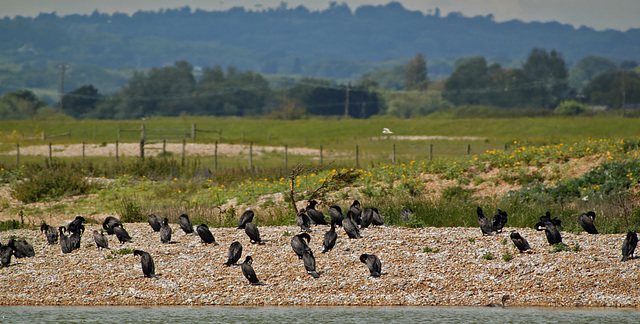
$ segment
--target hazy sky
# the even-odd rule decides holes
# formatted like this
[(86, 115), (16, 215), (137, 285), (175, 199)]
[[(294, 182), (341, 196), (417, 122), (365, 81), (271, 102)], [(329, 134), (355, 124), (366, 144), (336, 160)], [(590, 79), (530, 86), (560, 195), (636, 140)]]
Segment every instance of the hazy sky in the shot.
[[(399, 0), (409, 10), (419, 10), (426, 13), (438, 7), (443, 15), (453, 11), (461, 12), (466, 16), (494, 14), (496, 21), (519, 19), (525, 21), (557, 21), (578, 27), (585, 25), (598, 30), (613, 29), (625, 31), (630, 28), (640, 28), (640, 0)], [(278, 6), (283, 0), (229, 0), (223, 1), (213, 0), (0, 0), (0, 17), (21, 15), (26, 16), (35, 16), (42, 12), (49, 13), (56, 11), (59, 16), (75, 13), (88, 14), (97, 9), (104, 14), (118, 12), (130, 14), (140, 9), (145, 10), (171, 9), (188, 6), (193, 9), (200, 8), (204, 10), (225, 10), (234, 6), (243, 6), (248, 9), (258, 9)], [(303, 5), (312, 10), (326, 9), (331, 1), (317, 0), (285, 0), (289, 7)], [(389, 0), (347, 0), (334, 2), (348, 4), (352, 10), (363, 4), (381, 5), (389, 3)]]

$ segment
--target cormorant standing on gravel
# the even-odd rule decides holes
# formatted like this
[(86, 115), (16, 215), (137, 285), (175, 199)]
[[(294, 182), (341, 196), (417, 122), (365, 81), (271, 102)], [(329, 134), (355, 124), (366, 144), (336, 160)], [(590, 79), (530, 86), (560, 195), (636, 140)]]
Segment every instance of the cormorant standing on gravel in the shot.
[(153, 214), (149, 214), (147, 219), (149, 224), (150, 225), (154, 232), (158, 232), (161, 230), (162, 224), (162, 220), (160, 217), (160, 216)]
[(320, 211), (316, 210), (315, 207), (318, 203), (316, 200), (310, 200), (308, 201), (308, 205), (306, 208), (306, 213), (311, 221), (312, 222), (317, 225), (319, 224), (322, 225), (328, 225), (324, 217), (324, 214)]
[(300, 209), (297, 214), (296, 218), (297, 222), (297, 225), (300, 226), (301, 230), (305, 232), (311, 232), (310, 225), (310, 220), (306, 213), (305, 209)]
[(98, 230), (94, 230), (93, 233), (93, 237), (96, 244), (98, 248), (107, 249), (109, 249), (108, 244), (108, 238), (104, 233), (102, 229), (101, 229), (99, 233)]
[(594, 224), (594, 219), (595, 221), (596, 216), (595, 212), (591, 211), (586, 212), (588, 213), (583, 213), (579, 216), (578, 221), (578, 222), (585, 231), (590, 234), (599, 234)]
[(171, 227), (169, 226), (168, 219), (169, 218), (165, 217), (161, 226), (160, 230), (161, 242), (164, 243), (169, 243), (171, 239), (172, 231)]
[(178, 221), (179, 224), (182, 229), (185, 233), (185, 234), (189, 234), (194, 233), (193, 225), (190, 221), (189, 217), (187, 214), (183, 214), (179, 216)]
[[(302, 233), (296, 235), (292, 237), (290, 245), (298, 257), (298, 259), (302, 259), (305, 248), (310, 240), (311, 236), (307, 233)], [(303, 241), (306, 239), (307, 242)]]
[(20, 238), (21, 239), (10, 239), (7, 245), (13, 249), (15, 257), (18, 258), (31, 257), (35, 256), (35, 252), (33, 246), (24, 239)]
[(105, 219), (102, 226), (105, 231), (106, 231), (108, 235), (112, 235), (115, 234), (113, 230), (115, 227), (122, 224), (118, 219), (112, 216), (109, 216), (105, 218)]
[(376, 207), (371, 207), (369, 208), (373, 211), (371, 220), (371, 224), (374, 225), (381, 226), (379, 225), (384, 225), (384, 220), (383, 218)]
[(543, 222), (538, 222), (535, 229), (539, 231), (543, 231), (544, 229), (547, 240), (550, 245), (554, 245), (562, 242), (561, 234), (553, 223), (549, 221), (545, 221)]
[(337, 239), (337, 235), (335, 229), (335, 223), (332, 219), (330, 230), (326, 232), (324, 236), (323, 244), (324, 250), (320, 253), (325, 253), (329, 251), (333, 248), (335, 244)]
[(261, 239), (259, 231), (256, 225), (252, 223), (246, 223), (245, 226), (245, 232), (250, 239), (250, 243), (255, 244), (264, 244)]
[(373, 209), (370, 208), (366, 208), (362, 211), (361, 215), (361, 219), (360, 228), (366, 228), (370, 226), (372, 222), (373, 216)]
[(373, 254), (365, 254), (367, 253), (360, 255), (360, 260), (361, 262), (366, 264), (369, 270), (372, 277), (380, 277), (382, 273), (381, 272), (381, 262), (379, 258), (375, 255)]
[(113, 230), (120, 243), (132, 242), (132, 240), (128, 232), (124, 229), (122, 224), (119, 224), (113, 228)]
[(13, 256), (14, 252), (13, 248), (7, 245), (2, 245), (0, 242), (0, 265), (3, 267), (7, 267), (10, 265), (11, 261), (11, 257)]
[(241, 269), (243, 274), (252, 285), (264, 285), (258, 279), (252, 265), (253, 260), (251, 256), (247, 256), (244, 261), (241, 265)]
[(316, 263), (315, 258), (311, 250), (308, 246), (305, 246), (305, 249), (303, 253), (303, 262), (306, 270), (311, 276), (315, 278), (319, 278), (319, 274), (316, 270)]
[(244, 212), (239, 219), (239, 221), (237, 229), (245, 229), (245, 226), (247, 223), (251, 223), (255, 215), (255, 214), (252, 210), (248, 210)]
[(228, 252), (228, 259), (226, 263), (223, 264), (227, 266), (233, 265), (237, 265), (237, 260), (238, 262), (241, 257), (242, 253), (242, 246), (240, 242), (236, 241), (234, 241), (230, 246)]
[(361, 225), (361, 215), (362, 211), (360, 208), (360, 203), (358, 200), (354, 200), (354, 201), (350, 207), (350, 209), (349, 209), (352, 213), (352, 215), (351, 216), (353, 221), (359, 226)]
[(637, 233), (634, 232), (630, 230), (628, 230), (625, 240), (623, 241), (622, 250), (622, 260), (623, 262), (633, 258), (634, 251), (637, 246), (638, 240)]
[(154, 278), (158, 278), (155, 274), (155, 266), (152, 258), (150, 254), (144, 251), (138, 250), (134, 250), (134, 255), (137, 256), (141, 256), (141, 264), (144, 277)]
[(346, 217), (343, 221), (343, 228), (350, 239), (357, 239), (361, 238), (360, 231), (359, 229), (352, 220), (351, 217), (351, 211), (348, 211)]
[(74, 231), (76, 232), (71, 232), (70, 236), (69, 234), (70, 243), (72, 247), (73, 250), (80, 249), (81, 245), (81, 232), (79, 231)]
[(502, 232), (502, 230), (504, 226), (507, 222), (508, 220), (508, 216), (506, 212), (501, 210), (502, 209), (498, 209), (496, 215), (494, 215), (492, 223), (492, 230), (498, 233)]
[(40, 231), (44, 233), (46, 236), (48, 243), (51, 245), (57, 244), (58, 240), (58, 233), (54, 226), (47, 225), (47, 224), (43, 222), (40, 228)]
[(527, 240), (522, 237), (518, 232), (513, 232), (510, 234), (510, 238), (514, 244), (519, 250), (521, 253), (526, 251), (527, 250), (531, 249), (531, 248)]
[(482, 232), (483, 236), (486, 235), (493, 235), (493, 225), (490, 219), (484, 214), (482, 209), (481, 207), (477, 207), (477, 214), (479, 226)]
[(60, 226), (58, 230), (59, 230), (59, 241), (62, 251), (64, 254), (71, 253), (74, 249), (71, 243), (69, 236), (65, 235), (66, 227), (62, 226)]
[(84, 232), (85, 228), (82, 223), (86, 221), (85, 220), (82, 216), (76, 216), (74, 220), (69, 224), (67, 228), (68, 232), (73, 233), (79, 232), (81, 234)]
[(342, 226), (342, 222), (344, 218), (342, 211), (340, 207), (336, 205), (331, 205), (328, 212), (330, 217), (331, 222), (338, 226)]
[(198, 226), (197, 227), (196, 232), (204, 243), (207, 244), (211, 244), (218, 245), (213, 235), (206, 224), (202, 224)]

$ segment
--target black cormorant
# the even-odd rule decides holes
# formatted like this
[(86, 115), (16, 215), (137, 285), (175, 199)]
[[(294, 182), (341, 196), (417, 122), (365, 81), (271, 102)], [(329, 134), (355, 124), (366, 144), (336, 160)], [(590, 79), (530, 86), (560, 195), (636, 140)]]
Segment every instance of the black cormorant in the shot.
[(183, 214), (179, 216), (178, 221), (179, 224), (182, 229), (185, 233), (185, 234), (189, 234), (194, 233), (193, 225), (190, 221), (189, 217), (187, 214)]
[(77, 231), (75, 232), (71, 232), (70, 236), (69, 234), (70, 243), (72, 247), (72, 249), (77, 250), (75, 249), (80, 249), (81, 245), (81, 232)]
[(354, 200), (354, 201), (350, 207), (350, 209), (349, 209), (352, 213), (352, 215), (351, 216), (353, 221), (359, 226), (361, 225), (361, 215), (362, 211), (360, 208), (360, 203), (358, 200)]
[(13, 249), (14, 256), (17, 258), (31, 257), (35, 256), (35, 252), (33, 246), (24, 239), (20, 238), (21, 239), (10, 239), (7, 245)]
[(553, 223), (549, 221), (545, 221), (543, 222), (539, 222), (535, 225), (535, 229), (539, 231), (543, 231), (544, 229), (547, 240), (550, 245), (554, 245), (562, 242), (561, 234)]
[(250, 243), (255, 244), (264, 244), (261, 239), (259, 231), (256, 225), (252, 223), (246, 223), (245, 226), (245, 232), (250, 239)]
[(594, 219), (595, 221), (596, 216), (595, 212), (591, 211), (586, 212), (588, 213), (583, 213), (579, 216), (578, 221), (578, 222), (585, 231), (590, 234), (599, 234), (594, 224)]
[(370, 226), (372, 222), (373, 218), (373, 214), (374, 212), (372, 208), (366, 208), (362, 211), (361, 215), (361, 219), (360, 228), (366, 228)]
[(316, 200), (310, 200), (308, 201), (308, 205), (306, 208), (306, 213), (311, 221), (313, 223), (317, 225), (319, 224), (324, 225), (328, 225), (324, 217), (324, 214), (320, 211), (316, 210), (315, 207), (318, 203)]
[(330, 221), (336, 225), (338, 226), (342, 226), (342, 222), (344, 218), (342, 211), (340, 207), (336, 205), (332, 205), (331, 207), (330, 205), (328, 212), (330, 217)]
[(301, 230), (305, 232), (311, 232), (310, 225), (310, 220), (306, 213), (305, 209), (300, 209), (296, 215), (297, 225), (300, 226)]
[(108, 238), (105, 234), (104, 236), (104, 232), (101, 228), (101, 231), (95, 230), (93, 232), (93, 237), (96, 244), (98, 248), (107, 249), (109, 249), (108, 244)]
[[(311, 237), (308, 233), (302, 233), (296, 235), (291, 238), (291, 242), (290, 244), (294, 252), (295, 252), (298, 257), (298, 259), (302, 259), (305, 248), (310, 241)], [(307, 242), (304, 241), (305, 238)]]
[(244, 212), (239, 219), (239, 221), (237, 229), (245, 229), (245, 226), (247, 223), (251, 223), (255, 215), (255, 214), (252, 210), (248, 210)]
[(496, 215), (494, 215), (492, 223), (493, 228), (491, 229), (494, 231), (500, 233), (507, 222), (508, 218), (508, 216), (506, 212), (501, 210), (502, 209), (498, 209)]
[(630, 230), (628, 230), (626, 237), (623, 242), (622, 249), (622, 260), (623, 262), (628, 260), (629, 259), (633, 259), (633, 255), (636, 247), (637, 247), (638, 240), (637, 233), (634, 232)]
[(244, 261), (241, 265), (241, 269), (243, 274), (252, 285), (264, 285), (258, 279), (252, 265), (253, 260), (251, 256), (247, 256)]
[(198, 226), (197, 227), (196, 232), (204, 243), (207, 244), (211, 244), (218, 245), (213, 235), (206, 224), (202, 224)]
[(122, 224), (118, 224), (117, 226), (113, 228), (113, 230), (120, 243), (132, 242), (132, 240), (128, 232), (124, 229)]
[(64, 232), (66, 231), (66, 227), (62, 226), (60, 226), (58, 230), (59, 230), (59, 242), (63, 253), (71, 253), (74, 249), (71, 243), (69, 236), (67, 236)]
[(138, 250), (134, 250), (134, 255), (137, 256), (141, 256), (141, 260), (142, 270), (145, 278), (146, 277), (153, 278), (158, 278), (155, 274), (155, 266), (152, 258), (150, 254), (144, 251)]
[(305, 246), (305, 249), (303, 253), (303, 262), (306, 270), (311, 276), (315, 278), (319, 278), (319, 274), (316, 270), (316, 263), (315, 258), (311, 250), (308, 246)]
[(343, 228), (350, 239), (357, 239), (361, 238), (360, 231), (356, 224), (355, 224), (351, 218), (351, 211), (348, 211), (346, 217), (343, 221)]
[(504, 295), (501, 299), (501, 303), (491, 303), (486, 306), (488, 307), (506, 307), (505, 302), (510, 298), (509, 295)]
[(380, 277), (382, 273), (381, 272), (381, 262), (379, 258), (375, 255), (371, 254), (365, 254), (367, 253), (360, 255), (360, 260), (361, 262), (366, 264), (369, 270), (372, 277)]
[(162, 224), (162, 220), (160, 216), (154, 214), (150, 214), (147, 218), (149, 224), (153, 230), (154, 232), (158, 232), (161, 230)]
[(11, 262), (11, 258), (13, 255), (14, 251), (11, 247), (7, 245), (2, 245), (0, 242), (0, 265), (3, 267), (7, 267), (9, 266)]
[(373, 212), (372, 215), (371, 224), (374, 225), (384, 225), (384, 220), (383, 218), (376, 207), (369, 207), (371, 208)]
[(82, 216), (76, 216), (74, 220), (69, 224), (67, 228), (68, 232), (72, 233), (76, 233), (77, 232), (81, 234), (83, 233), (85, 228), (84, 227), (82, 223), (86, 221), (85, 220)]
[(238, 265), (237, 262), (241, 258), (242, 252), (242, 246), (240, 242), (236, 241), (234, 241), (230, 246), (228, 252), (228, 261), (223, 264), (227, 266), (234, 265)]
[(514, 244), (519, 250), (521, 253), (527, 250), (531, 249), (531, 248), (527, 240), (522, 237), (518, 232), (513, 232), (510, 234), (510, 238)]
[(169, 243), (171, 239), (172, 231), (171, 227), (169, 226), (168, 219), (166, 216), (163, 220), (160, 230), (161, 242), (164, 243)]
[(477, 211), (478, 223), (483, 235), (493, 235), (493, 225), (490, 219), (484, 214), (482, 209), (481, 207), (477, 207)]
[(40, 228), (40, 231), (44, 233), (46, 236), (47, 240), (50, 245), (53, 245), (58, 243), (58, 233), (54, 226), (47, 225), (47, 224), (43, 222)]
[(108, 216), (110, 217), (106, 217), (104, 221), (102, 226), (105, 231), (106, 231), (108, 235), (112, 235), (115, 234), (113, 230), (115, 227), (122, 224), (118, 219), (112, 216)]
[(337, 234), (335, 230), (335, 224), (332, 220), (330, 230), (326, 232), (324, 236), (323, 244), (324, 250), (320, 253), (325, 253), (331, 250), (334, 246), (336, 242), (337, 238)]

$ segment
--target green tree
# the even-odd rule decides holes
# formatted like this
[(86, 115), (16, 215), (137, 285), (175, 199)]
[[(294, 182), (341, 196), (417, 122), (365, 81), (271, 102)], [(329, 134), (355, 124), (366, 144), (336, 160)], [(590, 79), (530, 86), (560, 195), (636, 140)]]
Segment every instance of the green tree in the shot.
[(577, 115), (585, 111), (586, 110), (586, 106), (585, 105), (573, 100), (562, 101), (554, 111), (557, 115), (573, 116)]
[(64, 113), (75, 118), (83, 118), (85, 115), (94, 110), (100, 98), (99, 90), (92, 85), (84, 85), (66, 94), (65, 95), (63, 101), (63, 113)]
[(0, 99), (0, 119), (5, 120), (10, 120), (27, 119), (35, 116), (39, 109), (47, 107), (46, 103), (38, 98), (31, 90), (17, 90), (4, 94)]
[(616, 69), (616, 63), (605, 57), (590, 55), (585, 57), (576, 63), (569, 71), (569, 83), (571, 87), (578, 90), (582, 90), (586, 84), (588, 84), (594, 77), (600, 73)]
[[(622, 76), (622, 71), (609, 71), (598, 75), (584, 88), (584, 93), (589, 103), (595, 105), (606, 105), (613, 108), (620, 108), (622, 105), (622, 87), (623, 83)], [(640, 104), (640, 74), (633, 71), (624, 71), (625, 100), (626, 104)]]
[(540, 107), (551, 108), (555, 107), (566, 94), (569, 89), (568, 84), (568, 70), (564, 60), (559, 52), (552, 50), (548, 53), (545, 49), (533, 48), (523, 66), (524, 73), (529, 79), (530, 84), (528, 94), (533, 104)]
[(444, 99), (456, 105), (461, 105), (465, 104), (474, 105), (486, 104), (487, 102), (488, 69), (486, 59), (482, 56), (473, 56), (456, 60), (455, 70), (445, 83), (444, 90), (442, 95)]
[(404, 86), (405, 90), (426, 90), (428, 82), (427, 68), (427, 64), (426, 59), (424, 55), (418, 52), (414, 58), (410, 59), (408, 63), (405, 68), (405, 75)]

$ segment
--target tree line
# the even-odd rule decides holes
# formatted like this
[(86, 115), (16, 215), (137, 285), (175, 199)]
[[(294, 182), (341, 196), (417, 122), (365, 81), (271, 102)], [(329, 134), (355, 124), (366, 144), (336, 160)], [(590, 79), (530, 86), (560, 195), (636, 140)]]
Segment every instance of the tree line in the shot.
[[(184, 60), (176, 61), (173, 65), (133, 72), (126, 85), (111, 95), (102, 94), (93, 84), (81, 86), (65, 94), (55, 107), (51, 107), (28, 90), (10, 91), (0, 98), (0, 119), (22, 119), (56, 112), (80, 119), (134, 119), (153, 116), (205, 115), (222, 116), (268, 116), (272, 118), (297, 119), (311, 115), (324, 116), (347, 116), (353, 118), (368, 118), (374, 115), (388, 114), (403, 118), (423, 116), (457, 107), (472, 106), (494, 107), (514, 111), (531, 110), (552, 111), (559, 108), (564, 101), (573, 101), (582, 105), (599, 105), (621, 109), (623, 102), (631, 107), (640, 103), (640, 77), (638, 63), (626, 61), (619, 65), (602, 57), (588, 56), (569, 69), (559, 51), (533, 48), (521, 67), (504, 68), (498, 63), (490, 63), (482, 56), (473, 56), (457, 59), (454, 71), (448, 79), (429, 81), (427, 58), (420, 52), (405, 65), (362, 75), (357, 81), (340, 83), (335, 80), (309, 77), (267, 76), (251, 71), (242, 71), (233, 67), (205, 67), (196, 72), (194, 66)], [(556, 112), (576, 115), (585, 109), (581, 106), (565, 106)], [(394, 78), (402, 90), (390, 90), (381, 88), (380, 84)]]

